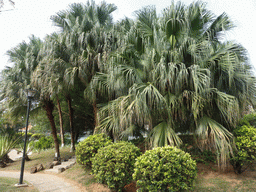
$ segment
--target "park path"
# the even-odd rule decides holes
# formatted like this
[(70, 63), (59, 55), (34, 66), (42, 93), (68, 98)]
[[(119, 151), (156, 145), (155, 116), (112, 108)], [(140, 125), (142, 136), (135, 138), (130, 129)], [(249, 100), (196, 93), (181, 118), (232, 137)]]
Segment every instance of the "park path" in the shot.
[[(28, 181), (30, 183), (41, 192), (86, 192), (85, 190), (81, 190), (79, 187), (63, 178), (59, 177), (55, 175), (40, 173), (32, 174), (28, 172), (24, 172), (24, 180)], [(0, 177), (6, 177), (17, 178), (17, 183), (18, 183), (20, 175), (20, 172), (6, 171), (0, 171)]]

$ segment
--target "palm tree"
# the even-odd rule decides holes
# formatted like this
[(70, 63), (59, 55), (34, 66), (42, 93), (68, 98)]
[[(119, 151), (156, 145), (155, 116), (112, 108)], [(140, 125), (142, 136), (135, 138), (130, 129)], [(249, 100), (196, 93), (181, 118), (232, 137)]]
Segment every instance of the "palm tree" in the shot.
[(103, 1), (100, 5), (95, 4), (95, 2), (91, 0), (91, 4), (88, 0), (86, 4), (78, 3), (74, 3), (70, 5), (68, 10), (64, 10), (59, 12), (55, 15), (52, 16), (51, 19), (56, 26), (60, 28), (62, 32), (70, 32), (85, 33), (90, 31), (97, 26), (101, 27), (110, 28), (112, 24), (112, 20), (111, 13), (115, 11), (118, 8), (113, 4), (107, 4), (107, 3)]
[[(3, 7), (5, 3), (4, 4), (4, 0), (0, 0), (0, 13), (1, 11), (2, 6)], [(8, 0), (10, 4), (14, 7), (15, 3), (14, 1), (10, 0)]]
[[(72, 87), (77, 77), (81, 80), (86, 88), (96, 72), (101, 70), (102, 65), (101, 60), (109, 49), (109, 45), (113, 43), (114, 37), (107, 33), (112, 27), (112, 20), (111, 13), (117, 9), (113, 4), (108, 4), (103, 1), (100, 5), (96, 5), (93, 0), (91, 3), (87, 2), (87, 4), (71, 4), (68, 10), (64, 11), (60, 11), (57, 15), (51, 17), (54, 24), (60, 28), (65, 39), (65, 54), (55, 59), (61, 59), (66, 66), (65, 75), (64, 77), (66, 82)], [(70, 118), (70, 124), (72, 128), (72, 113), (70, 95), (67, 94), (66, 97), (69, 104)], [(93, 103), (95, 118), (95, 125), (96, 123), (96, 119), (97, 109), (96, 105), (97, 101), (94, 99)]]
[[(113, 100), (100, 109), (100, 129), (113, 135), (117, 140), (141, 128), (149, 130), (149, 138), (152, 146), (175, 145), (180, 145), (181, 141), (176, 132), (187, 133), (194, 132), (198, 147), (203, 150), (208, 149), (220, 154), (218, 161), (224, 168), (232, 148), (232, 129), (235, 125), (236, 120), (240, 117), (248, 105), (254, 106), (255, 100), (255, 78), (250, 70), (250, 66), (246, 60), (244, 48), (232, 42), (223, 42), (221, 38), (225, 32), (232, 28), (232, 23), (225, 13), (217, 17), (205, 8), (205, 4), (199, 1), (186, 6), (181, 3), (173, 4), (164, 10), (161, 17), (157, 17), (155, 7), (147, 7), (141, 10), (137, 11), (136, 28), (130, 26), (133, 36), (129, 32), (123, 37), (124, 41), (121, 49), (118, 49), (108, 61), (108, 66), (103, 73), (98, 73), (93, 79), (93, 86), (111, 95)], [(136, 50), (138, 41), (130, 41), (130, 39), (138, 39), (135, 30), (139, 32), (140, 38), (140, 51)]]
[(1, 99), (6, 99), (5, 101), (8, 105), (8, 107), (11, 111), (13, 115), (21, 115), (25, 113), (26, 109), (26, 96), (23, 90), (30, 88), (37, 88), (39, 96), (40, 94), (39, 102), (38, 106), (42, 106), (46, 111), (48, 117), (52, 128), (52, 134), (54, 138), (56, 154), (56, 159), (60, 160), (59, 146), (57, 138), (56, 129), (52, 112), (54, 106), (49, 94), (37, 84), (31, 83), (35, 81), (32, 76), (34, 72), (38, 70), (39, 62), (43, 59), (39, 53), (44, 43), (38, 38), (32, 36), (29, 43), (23, 42), (13, 49), (6, 53), (10, 56), (10, 60), (15, 66), (6, 68), (2, 73), (1, 86)]
[(14, 48), (8, 51), (7, 54), (9, 55), (10, 61), (15, 65), (12, 67), (6, 67), (1, 73), (1, 100), (6, 99), (6, 103), (8, 104), (8, 107), (14, 115), (24, 114), (26, 111), (26, 96), (24, 90), (30, 87), (31, 80), (30, 76), (37, 66), (38, 62), (37, 61), (37, 56), (39, 51), (42, 44), (42, 41), (38, 38), (31, 36), (29, 43), (23, 42), (18, 45)]

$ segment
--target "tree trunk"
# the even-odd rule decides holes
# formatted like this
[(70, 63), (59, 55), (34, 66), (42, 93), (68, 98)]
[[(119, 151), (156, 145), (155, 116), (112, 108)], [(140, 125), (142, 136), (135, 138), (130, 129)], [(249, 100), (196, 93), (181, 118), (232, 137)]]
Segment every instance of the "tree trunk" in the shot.
[(71, 103), (72, 102), (70, 96), (66, 96), (66, 97), (68, 104), (69, 114), (70, 126), (71, 142), (71, 147), (70, 151), (72, 152), (75, 151), (75, 142), (74, 144), (75, 140), (75, 137), (73, 123), (73, 109)]
[(93, 102), (93, 106), (94, 120), (94, 124), (95, 128), (94, 126), (94, 132), (97, 132), (96, 128), (98, 125), (98, 118), (97, 114), (98, 110), (97, 111), (96, 101)]
[(60, 156), (59, 145), (58, 141), (56, 128), (54, 120), (53, 112), (54, 106), (53, 102), (50, 100), (45, 100), (44, 103), (44, 108), (46, 111), (47, 116), (50, 122), (52, 130), (52, 132), (51, 132), (54, 139), (55, 149), (55, 156), (54, 160), (56, 161), (60, 161), (61, 160)]
[(64, 136), (63, 123), (62, 112), (59, 99), (57, 95), (57, 103), (59, 116), (60, 126), (60, 133), (61, 143), (61, 147), (64, 147), (65, 143), (64, 142)]

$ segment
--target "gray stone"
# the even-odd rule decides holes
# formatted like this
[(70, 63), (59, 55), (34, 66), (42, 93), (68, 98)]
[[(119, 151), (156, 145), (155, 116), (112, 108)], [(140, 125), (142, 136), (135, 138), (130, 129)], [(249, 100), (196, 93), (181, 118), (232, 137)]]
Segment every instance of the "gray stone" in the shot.
[(42, 164), (38, 164), (37, 167), (37, 172), (44, 170), (44, 168)]
[(37, 167), (35, 167), (37, 166), (33, 167), (30, 169), (30, 173), (32, 174), (37, 172)]
[(65, 171), (65, 168), (57, 166), (56, 166), (52, 169), (44, 170), (47, 172), (57, 173), (61, 173), (61, 172)]
[(45, 168), (46, 169), (51, 169), (55, 166), (54, 165), (53, 163), (50, 163), (46, 165)]
[(61, 161), (53, 161), (53, 164), (54, 166), (62, 164), (61, 163)]

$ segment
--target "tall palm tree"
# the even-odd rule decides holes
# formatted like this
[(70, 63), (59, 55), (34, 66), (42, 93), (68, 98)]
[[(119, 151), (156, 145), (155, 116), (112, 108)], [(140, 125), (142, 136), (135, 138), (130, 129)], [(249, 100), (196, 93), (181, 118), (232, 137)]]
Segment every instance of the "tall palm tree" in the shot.
[(10, 109), (13, 115), (18, 115), (22, 113), (24, 114), (26, 110), (26, 96), (24, 90), (28, 88), (32, 88), (37, 89), (40, 96), (38, 106), (42, 106), (46, 111), (48, 117), (51, 124), (52, 130), (52, 134), (55, 142), (56, 158), (58, 160), (60, 160), (59, 145), (58, 143), (56, 129), (54, 119), (52, 113), (54, 106), (49, 94), (43, 89), (36, 84), (33, 83), (34, 80), (32, 75), (38, 68), (39, 62), (43, 59), (39, 53), (43, 46), (43, 42), (38, 38), (32, 36), (29, 43), (23, 42), (13, 49), (7, 52), (10, 58), (10, 60), (15, 66), (6, 68), (2, 73), (1, 86), (1, 99), (5, 99), (5, 101)]
[[(186, 133), (191, 132), (195, 134), (198, 147), (215, 151), (220, 154), (218, 161), (224, 167), (232, 148), (232, 130), (236, 121), (249, 105), (255, 106), (255, 78), (250, 70), (250, 66), (246, 60), (244, 48), (232, 42), (224, 42), (221, 38), (225, 32), (232, 28), (232, 23), (225, 13), (217, 17), (205, 8), (205, 4), (199, 1), (186, 6), (179, 2), (177, 4), (173, 3), (163, 11), (162, 16), (157, 17), (155, 7), (147, 7), (137, 12), (136, 29), (129, 27), (133, 33), (126, 33), (122, 47), (108, 61), (109, 66), (105, 69), (104, 73), (99, 73), (94, 77), (92, 86), (113, 96), (113, 100), (100, 109), (100, 129), (112, 134), (118, 140), (125, 135), (130, 134), (139, 128), (149, 129), (149, 136), (152, 146), (175, 145), (180, 145), (181, 141), (176, 132)], [(137, 51), (137, 41), (130, 41), (130, 39), (138, 39), (134, 30), (138, 31), (141, 39), (140, 44), (141, 51)]]
[[(97, 6), (93, 0), (91, 3), (87, 2), (87, 4), (71, 4), (68, 10), (64, 11), (60, 11), (57, 15), (51, 17), (54, 24), (60, 28), (65, 39), (65, 48), (66, 52), (65, 57), (58, 57), (66, 64), (65, 77), (64, 75), (65, 81), (69, 83), (71, 87), (74, 86), (75, 79), (78, 77), (84, 84), (85, 87), (87, 87), (93, 76), (103, 66), (101, 61), (104, 56), (109, 50), (109, 46), (114, 43), (114, 37), (109, 34), (109, 30), (112, 29), (112, 20), (111, 13), (116, 10), (116, 6), (103, 2)], [(96, 104), (97, 102), (94, 98), (93, 104), (95, 113), (95, 125), (96, 123), (96, 119), (97, 109)], [(68, 95), (66, 96), (68, 103), (70, 103), (70, 96)], [(72, 125), (72, 118), (69, 119)], [(71, 113), (72, 111), (71, 107), (69, 107)]]
[(30, 36), (30, 43), (23, 42), (19, 44), (14, 48), (8, 51), (7, 54), (9, 55), (10, 61), (14, 64), (13, 67), (6, 67), (1, 73), (1, 100), (6, 99), (8, 106), (14, 114), (25, 113), (26, 109), (26, 96), (24, 90), (30, 87), (31, 79), (31, 75), (37, 66), (38, 62), (37, 61), (37, 56), (39, 51), (42, 44), (42, 41), (34, 36)]

